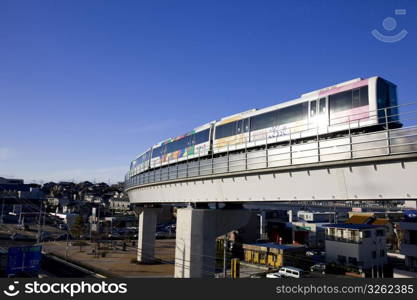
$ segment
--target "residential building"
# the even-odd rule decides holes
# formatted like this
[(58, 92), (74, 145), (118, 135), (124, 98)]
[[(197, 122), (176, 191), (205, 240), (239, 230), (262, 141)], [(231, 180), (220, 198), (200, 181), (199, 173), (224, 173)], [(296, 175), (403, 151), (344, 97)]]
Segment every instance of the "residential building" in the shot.
[(329, 223), (310, 222), (302, 221), (296, 221), (292, 223), (292, 238), (293, 244), (305, 245), (310, 248), (325, 248), (325, 229), (324, 225)]
[(129, 199), (127, 198), (112, 198), (109, 200), (110, 208), (110, 209), (120, 211), (127, 211), (131, 210), (130, 205)]
[(403, 239), (400, 247), (401, 247), (400, 251), (405, 257), (405, 263), (408, 270), (413, 272), (417, 272), (417, 210), (411, 211), (405, 211), (406, 218), (404, 222), (400, 222), (400, 228), (403, 233)]
[(321, 212), (301, 211), (297, 211), (297, 216), (300, 221), (314, 222), (327, 223), (334, 222), (335, 216), (335, 212)]
[(387, 262), (386, 239), (386, 230), (385, 226), (364, 224), (329, 224), (324, 226), (326, 230), (325, 251), (326, 249), (326, 261), (329, 263), (334, 262), (340, 265), (355, 268), (361, 272), (367, 272), (370, 276), (375, 277), (379, 276)]

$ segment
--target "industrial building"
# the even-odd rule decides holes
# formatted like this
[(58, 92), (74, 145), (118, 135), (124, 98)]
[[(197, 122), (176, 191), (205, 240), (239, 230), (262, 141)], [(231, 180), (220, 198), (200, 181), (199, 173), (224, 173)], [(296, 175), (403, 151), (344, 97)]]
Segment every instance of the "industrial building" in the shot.
[(305, 247), (300, 245), (283, 245), (272, 243), (260, 243), (256, 244), (243, 244), (244, 257), (244, 261), (248, 263), (263, 265), (268, 267), (277, 268), (285, 265), (298, 266), (302, 267), (306, 263), (304, 255), (305, 251)]

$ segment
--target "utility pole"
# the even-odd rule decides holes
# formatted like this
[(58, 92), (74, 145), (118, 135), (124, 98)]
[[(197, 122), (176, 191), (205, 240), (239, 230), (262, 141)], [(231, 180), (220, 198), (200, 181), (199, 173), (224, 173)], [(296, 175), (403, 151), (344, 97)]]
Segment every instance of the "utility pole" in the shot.
[(42, 228), (44, 228), (46, 223), (46, 210), (47, 208), (45, 204), (44, 211), (43, 220), (43, 224)]
[(67, 227), (67, 231), (66, 242), (66, 246), (65, 257), (67, 260), (69, 253), (69, 234), (68, 225)]
[(1, 215), (0, 220), (0, 224), (3, 224), (3, 220), (4, 210), (4, 199), (3, 197), (2, 202)]
[(40, 200), (39, 219), (38, 217), (38, 226), (37, 243), (39, 244), (41, 240), (41, 224), (42, 220), (41, 222), (42, 210), (42, 200)]

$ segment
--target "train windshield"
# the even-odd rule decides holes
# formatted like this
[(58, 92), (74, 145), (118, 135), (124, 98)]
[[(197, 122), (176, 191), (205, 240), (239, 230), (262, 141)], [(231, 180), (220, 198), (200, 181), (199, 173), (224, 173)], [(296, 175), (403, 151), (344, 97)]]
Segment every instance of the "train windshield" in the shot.
[(389, 82), (378, 77), (377, 86), (377, 106), (379, 110), (378, 112), (378, 116), (381, 122), (385, 123), (387, 121), (391, 123), (399, 121), (398, 110), (398, 103), (397, 96), (396, 85)]

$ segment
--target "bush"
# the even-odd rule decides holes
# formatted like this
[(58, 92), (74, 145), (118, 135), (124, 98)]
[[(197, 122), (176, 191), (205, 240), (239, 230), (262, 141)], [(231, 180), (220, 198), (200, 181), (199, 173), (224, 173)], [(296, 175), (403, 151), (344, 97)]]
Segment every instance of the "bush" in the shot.
[(344, 274), (346, 270), (344, 266), (339, 265), (334, 262), (332, 262), (327, 265), (326, 272), (332, 274)]
[(83, 241), (76, 241), (78, 242), (73, 242), (72, 245), (75, 246), (86, 246), (89, 244)]
[(131, 258), (130, 262), (136, 264), (138, 264), (137, 258)]

